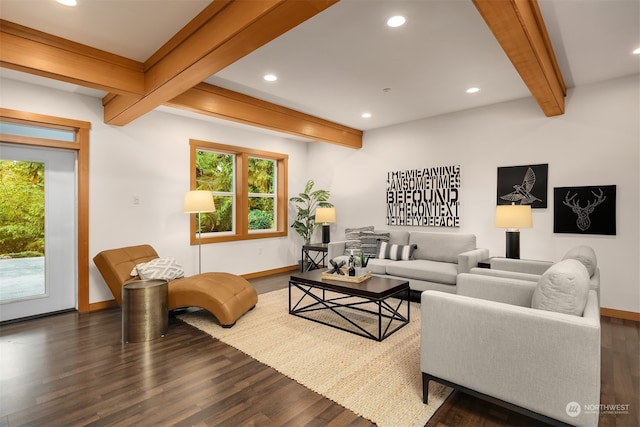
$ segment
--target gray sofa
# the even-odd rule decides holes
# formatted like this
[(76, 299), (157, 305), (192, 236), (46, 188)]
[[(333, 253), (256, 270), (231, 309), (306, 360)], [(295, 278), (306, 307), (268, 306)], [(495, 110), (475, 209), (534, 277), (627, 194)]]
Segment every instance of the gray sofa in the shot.
[[(542, 275), (539, 283), (473, 274), (461, 274), (458, 279), (458, 294), (454, 295), (431, 291), (424, 292), (421, 297), (421, 368), (423, 375), (423, 400), (428, 403), (428, 382), (434, 381), (460, 389), (465, 392), (554, 425), (598, 426), (600, 395), (601, 344), (599, 303), (595, 291), (589, 289), (587, 271), (573, 277), (571, 273), (556, 271), (568, 264), (570, 269), (579, 269), (583, 266), (573, 259), (557, 264)], [(575, 283), (582, 283), (580, 304), (571, 304), (571, 309), (579, 308), (575, 313), (563, 312), (556, 307), (566, 307)], [(536, 305), (541, 296), (550, 298), (551, 306), (542, 304)], [(540, 290), (546, 279), (545, 289)]]
[[(436, 290), (451, 293), (456, 293), (457, 276), (461, 273), (468, 273), (472, 268), (477, 267), (478, 262), (489, 257), (489, 249), (476, 248), (476, 236), (472, 234), (394, 230), (376, 230), (372, 237), (388, 235), (388, 245), (414, 246), (412, 260), (399, 260), (375, 258), (370, 259), (366, 269), (374, 274), (395, 278), (408, 279), (413, 294), (427, 290)], [(345, 260), (349, 252), (349, 242), (354, 242), (352, 229), (346, 229), (345, 234), (353, 239), (330, 242), (328, 248), (328, 259), (333, 260)], [(359, 229), (371, 229), (360, 232), (364, 239), (372, 239), (370, 231), (374, 227), (363, 227)]]

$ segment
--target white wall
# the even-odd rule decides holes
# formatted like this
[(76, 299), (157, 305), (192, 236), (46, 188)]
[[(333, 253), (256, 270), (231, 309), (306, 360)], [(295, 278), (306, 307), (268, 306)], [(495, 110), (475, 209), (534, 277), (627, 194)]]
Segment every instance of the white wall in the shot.
[[(467, 232), (476, 234), (478, 246), (488, 248), (493, 256), (505, 256), (505, 231), (493, 227), (496, 198), (497, 167), (549, 163), (548, 209), (534, 209), (534, 228), (521, 230), (521, 258), (559, 261), (569, 248), (583, 243), (595, 248), (601, 270), (601, 302), (603, 307), (640, 312), (639, 149), (640, 110), (638, 76), (572, 89), (566, 99), (566, 114), (548, 119), (531, 98), (426, 119), (366, 132), (362, 149), (355, 151), (323, 144), (314, 144), (309, 151), (309, 170), (312, 175), (323, 175), (337, 210), (338, 220), (331, 231), (334, 240), (342, 236), (345, 227), (371, 224), (385, 229), (385, 179), (388, 171), (460, 164), (461, 168), (461, 228), (422, 228), (431, 231)], [(589, 185), (617, 185), (617, 236), (553, 234), (553, 187)]]
[[(0, 107), (91, 122), (90, 148), (90, 258), (104, 249), (147, 243), (151, 244), (161, 256), (174, 256), (190, 275), (198, 270), (198, 247), (189, 245), (189, 215), (182, 213), (183, 194), (189, 190), (189, 138), (289, 154), (289, 190), (292, 195), (302, 190), (308, 178), (306, 170), (307, 143), (250, 130), (246, 127), (231, 126), (154, 111), (124, 127), (104, 125), (101, 100), (89, 97), (5, 79), (0, 81)], [(202, 271), (226, 271), (238, 274), (250, 273), (278, 268), (295, 264), (299, 258), (302, 239), (294, 232), (287, 237), (202, 245)], [(90, 262), (90, 303), (113, 299), (108, 288), (94, 265)], [(140, 196), (141, 205), (133, 205), (133, 196)]]
[[(470, 232), (477, 235), (478, 246), (489, 248), (492, 255), (504, 255), (504, 230), (493, 228), (497, 167), (549, 163), (549, 209), (534, 210), (534, 228), (521, 231), (521, 257), (535, 259), (559, 260), (567, 249), (581, 243), (595, 247), (602, 275), (601, 306), (640, 313), (639, 126), (638, 76), (574, 89), (567, 96), (567, 112), (561, 116), (546, 119), (531, 98), (365, 132), (363, 150), (352, 150), (328, 144), (306, 144), (270, 134), (154, 111), (122, 128), (103, 124), (101, 100), (9, 80), (1, 80), (0, 107), (92, 122), (90, 162), (90, 258), (103, 249), (149, 242), (164, 256), (175, 256), (190, 274), (197, 270), (197, 246), (188, 245), (188, 215), (182, 213), (182, 199), (189, 186), (189, 138), (193, 138), (289, 154), (289, 195), (298, 194), (309, 177), (317, 181), (317, 187), (331, 190), (339, 221), (332, 226), (332, 240), (340, 238), (345, 227), (370, 224), (385, 228), (385, 180), (387, 171), (460, 164), (462, 172), (460, 229), (424, 227), (436, 231)], [(552, 187), (617, 184), (617, 236), (553, 234)], [(289, 237), (203, 245), (203, 271), (223, 270), (239, 274), (267, 270), (294, 264), (299, 257), (300, 237), (292, 232)], [(90, 302), (98, 302), (113, 298), (95, 267), (91, 265)], [(133, 195), (141, 196), (141, 206), (133, 206)]]

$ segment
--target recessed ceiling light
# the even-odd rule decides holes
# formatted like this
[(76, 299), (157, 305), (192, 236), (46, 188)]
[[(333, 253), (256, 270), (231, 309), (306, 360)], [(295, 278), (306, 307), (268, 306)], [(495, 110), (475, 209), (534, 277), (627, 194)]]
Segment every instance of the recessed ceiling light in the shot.
[(372, 116), (372, 114), (368, 112), (365, 112), (361, 114), (361, 117), (364, 118), (371, 118)]
[(264, 80), (269, 82), (273, 82), (277, 80), (277, 76), (276, 76), (272, 74), (267, 74), (263, 76)]
[(77, 1), (75, 0), (56, 0), (58, 3), (67, 6), (75, 6), (77, 5)]
[(466, 90), (466, 93), (471, 94), (476, 93), (480, 91), (480, 89), (476, 87), (471, 87)]
[(405, 17), (401, 16), (397, 15), (399, 16), (394, 16), (388, 19), (386, 24), (390, 27), (398, 27), (403, 25), (406, 21)]
[(634, 50), (633, 53), (633, 54), (640, 55), (640, 48), (638, 48)]

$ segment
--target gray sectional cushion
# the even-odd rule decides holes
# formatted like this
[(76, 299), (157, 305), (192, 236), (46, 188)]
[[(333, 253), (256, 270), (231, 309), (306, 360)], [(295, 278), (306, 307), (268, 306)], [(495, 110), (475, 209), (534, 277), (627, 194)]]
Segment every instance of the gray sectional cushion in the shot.
[(390, 235), (389, 243), (394, 244), (405, 245), (409, 244), (410, 231), (400, 230), (389, 230), (387, 231), (391, 234)]
[(426, 260), (413, 260), (409, 261), (391, 261), (386, 266), (386, 273), (390, 275), (403, 277), (407, 278), (454, 285), (456, 284), (457, 276), (458, 272), (456, 264), (451, 263)]
[(458, 263), (458, 254), (476, 249), (476, 236), (472, 234), (440, 233), (420, 232), (412, 232), (410, 236), (410, 244), (417, 244), (417, 249), (414, 253), (415, 259), (421, 259), (453, 263)]
[(597, 260), (595, 252), (591, 247), (585, 245), (581, 245), (571, 249), (564, 255), (563, 260), (568, 259), (575, 259), (579, 261), (586, 267), (590, 277), (594, 276), (597, 266)]
[(386, 270), (388, 264), (395, 262), (387, 259), (377, 259), (373, 258), (369, 260), (366, 269), (374, 274), (378, 274), (383, 275), (387, 273)]
[(371, 257), (375, 257), (377, 253), (378, 242), (388, 242), (390, 238), (390, 233), (385, 231), (370, 231), (366, 230), (360, 232), (361, 251), (365, 254)]
[(568, 314), (572, 314), (578, 316), (582, 316), (587, 300), (589, 289), (589, 275), (587, 269), (580, 261), (573, 259), (568, 259), (559, 262), (550, 267), (541, 277), (533, 294), (531, 308)]

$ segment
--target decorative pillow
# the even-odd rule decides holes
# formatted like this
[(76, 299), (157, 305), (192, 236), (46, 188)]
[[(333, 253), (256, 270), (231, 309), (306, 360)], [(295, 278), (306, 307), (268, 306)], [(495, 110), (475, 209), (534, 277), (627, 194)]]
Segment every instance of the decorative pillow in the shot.
[(345, 241), (346, 239), (345, 248), (345, 255), (350, 255), (352, 250), (355, 252), (360, 252), (361, 248), (360, 233), (364, 231), (373, 231), (375, 226), (364, 226), (366, 227), (352, 228), (345, 228)]
[(581, 262), (574, 259), (568, 259), (559, 262), (553, 265), (542, 275), (534, 292), (532, 298), (532, 308), (582, 316), (587, 300), (589, 289), (589, 277), (587, 269)]
[(176, 263), (175, 259), (171, 257), (167, 257), (165, 258), (157, 258), (148, 262), (137, 264), (131, 272), (130, 276), (139, 276), (141, 280), (157, 279), (161, 279), (170, 281), (184, 276), (184, 271), (182, 267)]
[(379, 241), (378, 244), (377, 254), (376, 257), (380, 259), (403, 260), (413, 260), (413, 254), (417, 246), (416, 244), (406, 245), (390, 244), (383, 241)]
[(377, 257), (378, 241), (388, 242), (390, 238), (390, 233), (381, 231), (362, 231), (360, 233), (361, 251), (366, 255), (372, 257)]
[(568, 259), (575, 259), (579, 261), (586, 267), (590, 277), (594, 276), (597, 266), (597, 260), (595, 252), (591, 247), (585, 245), (581, 245), (571, 249), (564, 255), (563, 260)]

